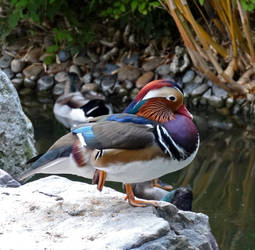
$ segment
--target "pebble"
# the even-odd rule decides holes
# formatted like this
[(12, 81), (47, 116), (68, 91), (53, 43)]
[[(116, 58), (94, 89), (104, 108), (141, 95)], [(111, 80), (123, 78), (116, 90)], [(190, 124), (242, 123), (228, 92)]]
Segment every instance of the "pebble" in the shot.
[(65, 86), (65, 82), (60, 82), (56, 84), (55, 85), (53, 88), (53, 92), (52, 90), (53, 95), (58, 96), (63, 95), (64, 93)]
[(68, 61), (71, 57), (71, 53), (67, 50), (60, 50), (57, 55), (59, 60), (61, 63), (64, 62)]
[(11, 70), (15, 73), (21, 72), (24, 68), (26, 64), (26, 62), (20, 59), (13, 59), (11, 62)]
[(81, 72), (80, 68), (76, 65), (71, 65), (69, 69), (70, 74), (71, 73), (75, 73), (80, 77), (81, 76)]
[(137, 55), (133, 53), (131, 55), (127, 56), (124, 58), (124, 62), (125, 64), (129, 64), (135, 67), (138, 67), (138, 63), (139, 59)]
[(23, 96), (30, 95), (34, 92), (33, 91), (31, 88), (22, 88), (19, 92), (19, 94)]
[(154, 75), (154, 72), (150, 71), (149, 71), (147, 72), (146, 72), (137, 79), (136, 83), (136, 87), (139, 89), (141, 88), (153, 79)]
[(46, 75), (42, 76), (37, 82), (37, 90), (40, 91), (46, 91), (52, 88), (54, 84), (54, 77)]
[(41, 48), (34, 48), (30, 50), (26, 53), (26, 54), (23, 59), (25, 62), (34, 63), (38, 63), (39, 61), (40, 56), (42, 55), (43, 51)]
[(127, 80), (134, 81), (140, 76), (141, 72), (139, 68), (134, 67), (130, 65), (126, 65), (126, 66), (121, 67), (118, 72), (118, 80), (122, 81)]
[(139, 91), (139, 89), (135, 88), (131, 91), (130, 96), (130, 98), (133, 100), (138, 93)]
[(219, 86), (213, 85), (212, 90), (214, 95), (220, 98), (225, 99), (228, 97), (228, 93), (223, 89), (218, 87)]
[(88, 49), (87, 54), (90, 59), (93, 63), (97, 63), (99, 60), (99, 58), (97, 54), (92, 51), (93, 50)]
[(85, 64), (91, 64), (91, 61), (88, 57), (84, 56), (74, 56), (73, 59), (73, 63), (76, 65), (81, 66)]
[(81, 89), (81, 92), (84, 93), (93, 91), (96, 92), (99, 90), (99, 85), (95, 83), (86, 83), (88, 84), (84, 84)]
[(153, 58), (149, 60), (144, 63), (143, 63), (142, 67), (144, 71), (150, 71), (154, 70), (162, 63), (162, 59), (160, 57), (157, 57)]
[(208, 86), (205, 82), (204, 84), (202, 84), (200, 85), (191, 92), (191, 96), (194, 97), (200, 96), (207, 91), (209, 87)]
[(91, 83), (92, 81), (92, 73), (90, 72), (86, 74), (82, 77), (82, 82), (85, 84)]
[(170, 73), (170, 65), (168, 64), (163, 64), (161, 65), (156, 68), (156, 72), (160, 75), (163, 76), (161, 75), (166, 75)]
[(116, 82), (116, 77), (114, 76), (104, 76), (101, 83), (101, 87), (104, 94), (112, 94), (114, 91), (115, 86)]
[(191, 95), (192, 91), (198, 87), (199, 87), (199, 84), (193, 83), (195, 82), (192, 82), (184, 84), (184, 89), (183, 89), (185, 97), (186, 96), (187, 96)]
[(24, 86), (27, 88), (31, 88), (31, 89), (35, 87), (36, 84), (34, 80), (32, 80), (29, 78), (25, 78), (24, 81)]
[(105, 63), (104, 69), (105, 67), (104, 72), (106, 75), (111, 75), (118, 69), (120, 68), (116, 65), (114, 64), (107, 63), (106, 65)]
[(216, 108), (220, 108), (223, 107), (224, 103), (224, 100), (221, 98), (213, 95), (208, 99), (208, 103), (212, 106)]
[(226, 100), (226, 107), (230, 109), (234, 104), (234, 102), (233, 98), (228, 97)]
[(23, 74), (24, 74), (26, 78), (31, 78), (36, 79), (43, 70), (43, 68), (42, 64), (31, 64), (31, 65), (27, 67), (23, 70)]
[(233, 107), (232, 112), (234, 113), (232, 114), (236, 114), (235, 115), (239, 113), (241, 109), (239, 104), (237, 102)]
[(9, 79), (12, 79), (14, 76), (14, 74), (10, 68), (5, 68), (1, 70), (6, 74)]
[(191, 70), (187, 71), (184, 75), (182, 79), (182, 81), (184, 84), (187, 83), (191, 82), (194, 78), (195, 76), (195, 72)]
[(132, 82), (128, 80), (124, 80), (123, 85), (124, 88), (128, 90), (134, 89), (133, 88), (134, 86)]
[(55, 76), (55, 78), (54, 76), (55, 81), (59, 83), (60, 82), (65, 82), (68, 78), (68, 73), (66, 72), (60, 71), (62, 72), (58, 72)]
[(10, 56), (6, 54), (7, 55), (3, 55), (0, 59), (0, 68), (5, 69), (3, 68), (7, 68), (11, 66), (11, 62), (13, 58)]
[(194, 82), (200, 84), (203, 82), (204, 78), (203, 76), (197, 74), (194, 79)]
[(211, 88), (210, 88), (202, 95), (201, 100), (200, 102), (202, 102), (200, 103), (206, 105), (207, 104), (209, 99), (211, 98), (212, 92)]
[(20, 90), (23, 84), (23, 79), (21, 78), (15, 78), (11, 80), (13, 81), (12, 82), (16, 89), (19, 90)]

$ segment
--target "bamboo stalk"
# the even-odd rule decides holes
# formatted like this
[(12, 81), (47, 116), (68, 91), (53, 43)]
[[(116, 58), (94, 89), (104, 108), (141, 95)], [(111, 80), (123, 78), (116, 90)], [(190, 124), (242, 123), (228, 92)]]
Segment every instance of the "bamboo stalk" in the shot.
[(244, 11), (240, 2), (240, 0), (237, 0), (237, 3), (240, 16), (243, 28), (248, 45), (251, 57), (251, 61), (254, 62), (255, 62), (255, 57), (254, 48), (251, 40), (250, 33), (250, 29), (248, 17), (246, 12)]

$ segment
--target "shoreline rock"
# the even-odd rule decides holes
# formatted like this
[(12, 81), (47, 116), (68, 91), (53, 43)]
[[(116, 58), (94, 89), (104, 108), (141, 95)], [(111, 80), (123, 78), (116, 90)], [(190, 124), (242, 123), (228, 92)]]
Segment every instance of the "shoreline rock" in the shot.
[(207, 216), (201, 213), (187, 212), (179, 210), (173, 205), (162, 201), (158, 208), (151, 207), (139, 208), (131, 207), (124, 199), (125, 195), (105, 186), (102, 192), (98, 192), (95, 185), (71, 181), (63, 177), (55, 176), (49, 176), (16, 188), (0, 188), (1, 193), (0, 200), (1, 211), (0, 218), (0, 243), (7, 249), (19, 249), (26, 241), (26, 249), (115, 249), (137, 249), (141, 250), (150, 249), (185, 249), (196, 250), (201, 249), (205, 250), (218, 249), (216, 243), (211, 234)]
[(13, 175), (21, 173), (25, 169), (22, 169), (26, 162), (36, 154), (36, 150), (34, 144), (34, 135), (32, 123), (24, 113), (21, 106), (18, 94), (14, 86), (8, 78), (5, 73), (0, 70), (0, 117), (1, 115), (0, 124), (0, 168), (5, 170), (9, 173)]

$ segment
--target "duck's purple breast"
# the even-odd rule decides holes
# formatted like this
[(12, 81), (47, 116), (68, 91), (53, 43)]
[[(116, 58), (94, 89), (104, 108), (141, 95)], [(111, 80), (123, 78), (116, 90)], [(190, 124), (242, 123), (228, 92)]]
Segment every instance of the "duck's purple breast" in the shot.
[(198, 129), (197, 128), (193, 121), (189, 118), (183, 115), (177, 114), (175, 114), (175, 119), (171, 120), (164, 124), (170, 135), (175, 142), (177, 144), (183, 148), (186, 152), (193, 153), (196, 149), (198, 143), (199, 137)]

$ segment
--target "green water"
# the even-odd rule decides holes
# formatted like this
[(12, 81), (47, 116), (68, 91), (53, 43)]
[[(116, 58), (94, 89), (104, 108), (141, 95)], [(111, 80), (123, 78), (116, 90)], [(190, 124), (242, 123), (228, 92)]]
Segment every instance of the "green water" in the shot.
[[(208, 114), (200, 112), (195, 118), (199, 128), (201, 136), (201, 145), (197, 156), (190, 166), (184, 169), (161, 178), (166, 182), (171, 183), (174, 187), (190, 185), (192, 188), (194, 197), (193, 206), (193, 211), (202, 212), (208, 215), (212, 231), (219, 245), (220, 249), (245, 250), (251, 250), (255, 249), (255, 200), (254, 196), (255, 174), (255, 126), (252, 122), (252, 120), (239, 117), (232, 117), (224, 118), (214, 113)], [(35, 130), (36, 145), (39, 153), (43, 152), (57, 139), (68, 131), (54, 119), (51, 105), (42, 104), (34, 108), (23, 107), (33, 123)], [(122, 185), (118, 183), (109, 183), (110, 186), (120, 190)]]

